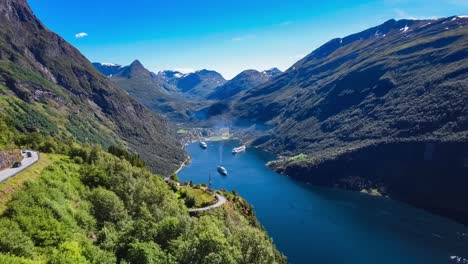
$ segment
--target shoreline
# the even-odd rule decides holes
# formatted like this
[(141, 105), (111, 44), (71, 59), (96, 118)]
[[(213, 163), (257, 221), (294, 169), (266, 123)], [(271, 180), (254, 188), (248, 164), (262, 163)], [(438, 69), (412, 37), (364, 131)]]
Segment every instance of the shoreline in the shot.
[(186, 159), (173, 174), (177, 174), (187, 166), (192, 160), (191, 156), (189, 154), (188, 157)]

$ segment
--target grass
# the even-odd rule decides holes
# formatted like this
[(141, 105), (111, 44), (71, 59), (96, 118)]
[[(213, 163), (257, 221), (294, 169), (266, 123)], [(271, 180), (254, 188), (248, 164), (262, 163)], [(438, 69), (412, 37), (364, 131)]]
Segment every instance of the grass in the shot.
[(226, 132), (221, 135), (218, 135), (206, 138), (207, 141), (221, 141), (228, 140), (232, 137), (231, 136), (229, 132)]
[(307, 159), (308, 157), (309, 156), (303, 153), (302, 153), (300, 154), (299, 154), (295, 156), (289, 158), (288, 161), (303, 161)]
[(216, 200), (214, 194), (211, 194), (205, 191), (204, 189), (194, 188), (186, 186), (181, 186), (179, 190), (179, 192), (185, 192), (189, 195), (195, 198), (195, 208), (198, 208), (206, 206), (213, 204)]
[(24, 170), (22, 172), (0, 184), (0, 214), (2, 214), (7, 207), (7, 203), (12, 199), (14, 193), (22, 189), (26, 182), (37, 179), (41, 174), (44, 169), (52, 163), (65, 157), (61, 155), (51, 154), (41, 154), (41, 157), (38, 162)]
[(360, 193), (364, 193), (374, 196), (382, 196), (382, 195), (379, 191), (378, 189), (370, 189), (368, 190), (364, 189), (360, 191), (362, 192)]

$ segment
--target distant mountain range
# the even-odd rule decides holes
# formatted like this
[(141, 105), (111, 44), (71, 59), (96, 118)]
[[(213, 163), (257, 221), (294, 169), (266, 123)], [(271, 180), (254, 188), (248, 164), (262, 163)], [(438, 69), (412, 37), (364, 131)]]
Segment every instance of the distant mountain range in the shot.
[(182, 75), (175, 73), (172, 78), (169, 78), (170, 74), (166, 75), (167, 72), (161, 72), (160, 75), (164, 75), (165, 78), (169, 79), (169, 83), (173, 83), (181, 92), (194, 97), (203, 98), (214, 91), (214, 89), (226, 83), (226, 81), (221, 74), (215, 71), (207, 70), (202, 70), (187, 74)]
[(201, 70), (191, 73), (183, 73), (176, 71), (167, 70), (156, 73), (151, 72), (147, 69), (136, 59), (131, 65), (125, 66), (109, 63), (93, 63), (94, 67), (109, 78), (115, 83), (126, 91), (132, 96), (151, 109), (166, 116), (175, 121), (197, 121), (197, 113), (201, 108), (209, 106), (208, 100), (224, 100), (229, 99), (243, 91), (248, 90), (260, 84), (265, 83), (282, 72), (276, 68), (261, 72), (254, 70), (247, 70), (241, 73), (230, 81), (226, 81), (221, 74), (215, 71), (205, 70)]
[(266, 71), (260, 72), (256, 70), (248, 70), (244, 71), (223, 85), (216, 88), (213, 92), (208, 95), (208, 99), (223, 100), (230, 99), (241, 92), (249, 90), (259, 85), (267, 82), (271, 80), (282, 73), (279, 69), (275, 68)]

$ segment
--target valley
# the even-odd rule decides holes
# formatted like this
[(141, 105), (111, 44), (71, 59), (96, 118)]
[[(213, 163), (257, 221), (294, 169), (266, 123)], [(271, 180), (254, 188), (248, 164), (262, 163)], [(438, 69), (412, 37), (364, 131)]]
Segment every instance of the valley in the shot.
[[(468, 263), (468, 177), (468, 16), (454, 15), (428, 19), (392, 19), (367, 29), (314, 46), (306, 41), (305, 28), (295, 31), (286, 29), (301, 21), (274, 22), (273, 26), (257, 25), (265, 35), (248, 33), (248, 24), (243, 25), (246, 35), (236, 29), (225, 35), (224, 28), (211, 21), (204, 26), (192, 22), (182, 25), (172, 19), (192, 18), (211, 10), (193, 6), (185, 16), (172, 15), (172, 9), (139, 7), (138, 14), (151, 10), (160, 16), (126, 15), (120, 18), (129, 24), (106, 28), (115, 33), (111, 38), (98, 28), (95, 16), (79, 25), (90, 29), (64, 38), (53, 31), (37, 17), (26, 0), (0, 0), (0, 174), (3, 178), (0, 187), (0, 263), (192, 263), (196, 264), (253, 263)], [(268, 48), (279, 43), (286, 49), (306, 46), (309, 55), (286, 55), (297, 61), (284, 68), (285, 54), (267, 53)], [(70, 29), (56, 22), (84, 21), (80, 15), (71, 17), (46, 18), (45, 22), (62, 31)], [(266, 36), (282, 29), (305, 38), (274, 42)], [(248, 18), (227, 21), (224, 27), (241, 26)], [(195, 62), (199, 69), (177, 68), (185, 60)], [(172, 41), (173, 45), (158, 53), (152, 48)], [(100, 15), (107, 16), (105, 10), (119, 11), (108, 5), (99, 9)], [(132, 46), (132, 54), (127, 54), (131, 42), (145, 50), (145, 55)], [(153, 19), (136, 27), (132, 23), (144, 17)], [(215, 69), (219, 62), (235, 72)], [(29, 150), (32, 156), (24, 160), (20, 150)], [(201, 38), (202, 30), (214, 30), (209, 37)], [(96, 50), (100, 50), (99, 56), (83, 56)], [(164, 3), (150, 1), (144, 4), (160, 6)], [(113, 46), (112, 39), (120, 39), (120, 46)], [(170, 54), (174, 68), (167, 67)], [(233, 60), (222, 61), (229, 52)], [(127, 5), (128, 12), (139, 5)], [(250, 57), (263, 60), (258, 65)], [(231, 150), (242, 145), (240, 153)], [(185, 37), (177, 40), (176, 31)], [(43, 13), (55, 10), (39, 8)], [(127, 64), (117, 64), (131, 57)], [(219, 20), (230, 18), (220, 15)]]
[[(192, 118), (179, 123), (179, 130), (189, 130), (200, 126), (184, 143), (218, 134), (213, 139), (237, 138), (251, 146), (271, 151), (281, 158), (269, 163), (269, 167), (278, 172), (300, 180), (318, 185), (367, 192), (375, 191), (428, 210), (468, 224), (468, 207), (460, 204), (467, 195), (463, 190), (468, 186), (465, 175), (468, 171), (466, 145), (468, 141), (468, 108), (467, 104), (468, 44), (468, 20), (464, 15), (428, 20), (390, 20), (380, 25), (340, 39), (334, 39), (323, 45), (282, 73), (278, 70), (263, 79), (257, 77), (268, 72), (245, 71), (226, 83), (221, 85), (198, 106), (190, 110)], [(229, 131), (229, 137), (222, 131)]]

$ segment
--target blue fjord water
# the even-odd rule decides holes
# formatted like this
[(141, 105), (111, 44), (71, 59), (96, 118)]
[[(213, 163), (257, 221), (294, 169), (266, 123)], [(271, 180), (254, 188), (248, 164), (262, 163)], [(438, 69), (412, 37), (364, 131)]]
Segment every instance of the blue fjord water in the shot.
[[(209, 142), (206, 150), (200, 149), (197, 143), (188, 145), (186, 149), (194, 161), (178, 174), (182, 181), (193, 180), (194, 183), (208, 183), (208, 173), (212, 174), (213, 189), (235, 190), (253, 205), (258, 218), (274, 241), (280, 251), (288, 257), (288, 263), (298, 264), (307, 263), (333, 264), (344, 263), (378, 263), (382, 264), (393, 263), (432, 263), (436, 264), (449, 263), (468, 263), (468, 227), (387, 198), (369, 196), (364, 194), (310, 186), (269, 170), (264, 164), (276, 157), (272, 154), (249, 147), (246, 152), (238, 155), (232, 155), (231, 150), (239, 143), (233, 140), (224, 142)], [(229, 176), (225, 177), (218, 174), (215, 168), (222, 163), (228, 170)]]

